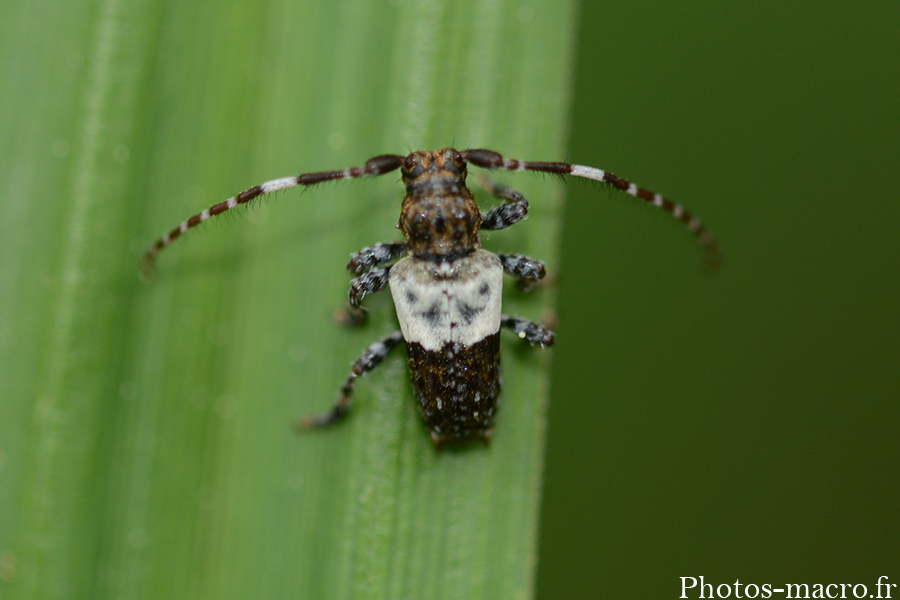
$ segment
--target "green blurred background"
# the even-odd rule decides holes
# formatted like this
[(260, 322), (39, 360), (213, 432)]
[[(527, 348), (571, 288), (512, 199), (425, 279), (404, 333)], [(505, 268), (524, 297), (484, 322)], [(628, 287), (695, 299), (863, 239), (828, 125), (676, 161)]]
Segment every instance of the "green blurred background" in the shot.
[(677, 199), (704, 219), (722, 242), (725, 263), (713, 278), (700, 274), (700, 254), (677, 224), (647, 207), (579, 185), (569, 184), (559, 290), (559, 340), (554, 359), (538, 582), (538, 598), (678, 598), (681, 576), (703, 576), (712, 583), (866, 583), (871, 594), (878, 575), (900, 584), (900, 380), (898, 358), (900, 267), (900, 204), (897, 197), (900, 2), (656, 2), (583, 2), (569, 159), (606, 169)]

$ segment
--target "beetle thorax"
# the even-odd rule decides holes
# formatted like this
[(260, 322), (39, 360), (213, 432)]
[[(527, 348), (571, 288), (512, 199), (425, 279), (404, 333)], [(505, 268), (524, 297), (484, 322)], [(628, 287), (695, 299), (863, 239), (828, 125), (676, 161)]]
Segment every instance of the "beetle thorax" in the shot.
[(398, 226), (406, 239), (409, 252), (413, 257), (436, 260), (452, 260), (468, 254), (480, 247), (478, 232), (481, 226), (481, 214), (474, 200), (473, 194), (466, 186), (466, 164), (458, 152), (452, 149), (416, 152), (408, 156), (400, 171), (408, 192), (404, 197)]

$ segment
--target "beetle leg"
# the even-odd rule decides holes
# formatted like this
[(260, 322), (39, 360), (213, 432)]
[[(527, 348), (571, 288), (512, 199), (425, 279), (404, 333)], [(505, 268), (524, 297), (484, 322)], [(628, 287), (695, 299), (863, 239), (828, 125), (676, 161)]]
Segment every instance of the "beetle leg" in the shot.
[(389, 335), (368, 347), (357, 360), (345, 381), (331, 411), (323, 414), (305, 418), (296, 423), (299, 429), (316, 429), (333, 423), (341, 419), (349, 410), (355, 380), (376, 368), (403, 339), (401, 332), (397, 331)]
[(554, 342), (554, 333), (546, 327), (540, 324), (524, 319), (503, 315), (501, 318), (501, 326), (510, 330), (531, 345), (545, 347), (552, 346)]
[(487, 230), (499, 230), (510, 226), (522, 220), (526, 217), (529, 205), (527, 199), (518, 192), (511, 188), (498, 185), (490, 177), (482, 176), (477, 179), (479, 185), (497, 197), (508, 200), (509, 202), (494, 208), (482, 216), (483, 221), (481, 228)]
[(497, 254), (500, 260), (503, 268), (506, 273), (519, 279), (519, 287), (524, 291), (530, 291), (545, 275), (545, 270), (542, 262), (520, 254)]

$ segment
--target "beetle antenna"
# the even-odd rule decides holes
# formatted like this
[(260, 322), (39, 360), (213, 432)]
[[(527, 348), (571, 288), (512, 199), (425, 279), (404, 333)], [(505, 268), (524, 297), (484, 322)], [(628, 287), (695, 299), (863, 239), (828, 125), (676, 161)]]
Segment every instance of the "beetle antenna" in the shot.
[(360, 178), (367, 175), (378, 176), (398, 169), (403, 163), (405, 157), (396, 155), (381, 155), (368, 160), (364, 165), (337, 171), (326, 171), (302, 174), (298, 176), (271, 180), (255, 186), (186, 219), (177, 226), (156, 240), (144, 253), (142, 261), (144, 276), (148, 277), (152, 275), (155, 260), (160, 251), (173, 242), (188, 230), (211, 218), (248, 202), (263, 195), (298, 186), (311, 186), (333, 180)]
[(611, 173), (597, 168), (583, 165), (574, 165), (562, 162), (536, 162), (507, 159), (497, 152), (481, 149), (461, 151), (465, 161), (476, 166), (488, 169), (503, 169), (513, 171), (533, 171), (584, 178), (604, 183), (654, 205), (671, 214), (685, 225), (695, 236), (704, 250), (707, 265), (712, 272), (719, 267), (721, 260), (721, 253), (718, 243), (712, 234), (699, 219), (681, 205), (661, 195), (641, 187)]

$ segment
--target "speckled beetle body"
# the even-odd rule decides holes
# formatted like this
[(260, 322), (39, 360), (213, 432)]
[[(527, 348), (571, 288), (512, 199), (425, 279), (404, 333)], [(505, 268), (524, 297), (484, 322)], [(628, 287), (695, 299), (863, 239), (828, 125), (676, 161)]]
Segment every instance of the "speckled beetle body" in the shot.
[(400, 168), (405, 189), (398, 226), (405, 241), (375, 244), (354, 254), (347, 268), (357, 276), (350, 285), (350, 308), (341, 320), (356, 325), (366, 320), (361, 304), (364, 296), (390, 287), (401, 329), (370, 345), (357, 360), (330, 412), (300, 421), (302, 428), (318, 428), (338, 421), (348, 412), (355, 380), (378, 366), (401, 342), (405, 343), (412, 382), (420, 411), (437, 446), (479, 438), (487, 443), (491, 436), (500, 388), (500, 329), (506, 328), (533, 346), (552, 346), (555, 335), (541, 324), (501, 314), (502, 281), (504, 272), (519, 279), (527, 289), (545, 276), (542, 262), (517, 254), (494, 254), (480, 248), (480, 229), (499, 230), (514, 224), (526, 217), (529, 203), (520, 193), (487, 180), (480, 183), (489, 191), (506, 202), (483, 215), (466, 183), (468, 163), (485, 169), (529, 170), (598, 180), (661, 207), (687, 225), (706, 249), (708, 260), (714, 267), (719, 255), (716, 242), (703, 225), (680, 205), (604, 171), (592, 167), (556, 162), (533, 162), (505, 159), (494, 151), (445, 149), (415, 152), (407, 156), (385, 155), (372, 158), (362, 166), (336, 171), (311, 173), (265, 182), (193, 216), (157, 240), (144, 255), (145, 272), (150, 272), (157, 253), (193, 226), (259, 196), (290, 187), (387, 173)]

